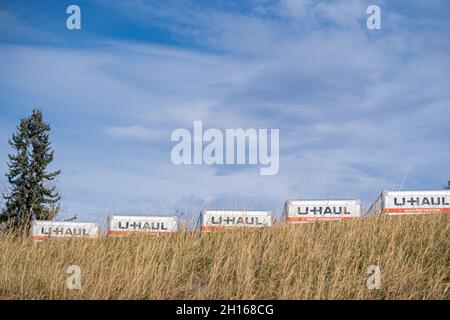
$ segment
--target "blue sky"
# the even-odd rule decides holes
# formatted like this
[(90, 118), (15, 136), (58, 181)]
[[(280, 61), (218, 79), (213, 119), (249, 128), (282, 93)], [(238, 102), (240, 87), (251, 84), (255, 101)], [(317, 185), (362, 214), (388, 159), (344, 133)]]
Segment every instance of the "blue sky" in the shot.
[[(81, 220), (101, 221), (109, 214), (196, 214), (203, 207), (247, 207), (279, 211), (287, 198), (360, 198), (366, 206), (384, 189), (417, 189), (441, 188), (450, 177), (450, 54), (450, 1), (317, 1), (305, 0), (263, 1), (5, 1), (0, 2), (0, 160), (0, 188), (6, 189), (7, 154), (11, 151), (7, 142), (19, 120), (36, 106), (42, 109), (53, 129), (51, 135), (56, 156), (53, 167), (63, 169), (57, 185), (62, 195), (62, 219), (77, 213)], [(202, 120), (205, 128), (280, 128), (280, 170), (276, 176), (261, 176), (255, 166), (174, 166), (170, 159), (172, 131), (177, 128), (192, 129), (194, 120)], [(81, 7), (82, 30), (66, 29), (66, 7), (75, 3)], [(382, 30), (367, 30), (366, 9), (370, 3), (381, 6)]]

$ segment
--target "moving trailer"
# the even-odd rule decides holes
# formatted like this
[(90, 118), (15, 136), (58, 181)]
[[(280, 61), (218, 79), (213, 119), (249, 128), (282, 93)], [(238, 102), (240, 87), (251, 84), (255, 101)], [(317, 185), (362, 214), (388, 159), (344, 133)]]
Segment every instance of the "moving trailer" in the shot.
[(361, 217), (361, 202), (358, 200), (288, 200), (285, 205), (283, 214), (287, 223), (304, 223), (316, 221), (324, 221), (348, 219)]
[(201, 231), (208, 231), (232, 228), (251, 228), (270, 227), (272, 223), (271, 211), (238, 210), (212, 210), (208, 209), (201, 212), (198, 225)]
[(37, 220), (32, 222), (31, 229), (31, 235), (34, 241), (41, 241), (47, 238), (59, 238), (78, 237), (94, 238), (99, 236), (100, 229), (98, 224), (94, 223), (78, 222), (70, 222), (64, 221), (60, 222), (54, 221), (43, 221)]
[(119, 235), (117, 236), (129, 235), (135, 233), (166, 234), (178, 231), (178, 222), (177, 217), (173, 216), (135, 216), (115, 215), (108, 218), (108, 235)]
[(399, 215), (422, 214), (426, 214), (435, 212), (446, 213), (450, 213), (450, 190), (420, 190), (416, 191), (383, 191), (378, 198), (367, 211), (367, 215)]

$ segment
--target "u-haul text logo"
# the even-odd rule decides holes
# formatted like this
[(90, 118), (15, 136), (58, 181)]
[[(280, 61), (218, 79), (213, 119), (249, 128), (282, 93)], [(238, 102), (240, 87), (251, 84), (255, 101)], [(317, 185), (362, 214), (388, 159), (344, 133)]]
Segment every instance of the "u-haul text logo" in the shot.
[(129, 222), (119, 221), (117, 225), (117, 228), (122, 230), (141, 231), (168, 231), (168, 229), (167, 225), (163, 222)]
[(266, 221), (264, 220), (260, 217), (251, 216), (241, 217), (229, 217), (231, 216), (224, 217), (220, 217), (212, 216), (211, 219), (211, 224), (214, 225), (252, 225), (256, 226), (261, 225), (266, 225)]
[(350, 214), (352, 213), (347, 210), (347, 207), (343, 206), (338, 206), (340, 207), (334, 206), (315, 206), (311, 207), (308, 206), (304, 207), (297, 207), (297, 214), (300, 215), (344, 215)]
[(426, 196), (422, 197), (418, 196), (419, 197), (394, 197), (394, 205), (397, 206), (450, 206), (450, 204), (448, 200), (447, 201), (445, 196)]
[(45, 236), (90, 236), (89, 232), (86, 228), (74, 227), (47, 227), (43, 226), (42, 228), (41, 226), (41, 234)]

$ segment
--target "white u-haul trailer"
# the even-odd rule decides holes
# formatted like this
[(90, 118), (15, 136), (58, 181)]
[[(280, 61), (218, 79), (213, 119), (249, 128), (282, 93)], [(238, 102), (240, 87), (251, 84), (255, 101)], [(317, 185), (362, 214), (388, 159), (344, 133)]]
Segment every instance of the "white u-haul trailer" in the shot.
[(178, 231), (178, 221), (176, 216), (138, 216), (115, 215), (109, 216), (108, 223), (108, 235), (115, 236), (124, 236), (139, 233), (143, 233), (156, 234), (156, 235), (172, 233)]
[(94, 223), (81, 222), (55, 221), (48, 221), (36, 220), (32, 222), (31, 229), (31, 235), (34, 241), (41, 241), (47, 238), (68, 238), (72, 237), (81, 238), (94, 238), (98, 237), (100, 232), (100, 228), (98, 224)]
[(361, 204), (360, 200), (288, 200), (285, 204), (283, 215), (287, 223), (305, 223), (317, 221), (327, 221), (357, 218), (361, 217)]
[(450, 213), (450, 190), (419, 190), (415, 191), (383, 191), (367, 211), (367, 215), (401, 215), (439, 213)]
[(242, 210), (216, 210), (208, 209), (201, 212), (198, 224), (199, 229), (204, 232), (207, 231), (219, 230), (233, 228), (253, 228), (270, 227), (272, 224), (272, 216), (270, 211)]

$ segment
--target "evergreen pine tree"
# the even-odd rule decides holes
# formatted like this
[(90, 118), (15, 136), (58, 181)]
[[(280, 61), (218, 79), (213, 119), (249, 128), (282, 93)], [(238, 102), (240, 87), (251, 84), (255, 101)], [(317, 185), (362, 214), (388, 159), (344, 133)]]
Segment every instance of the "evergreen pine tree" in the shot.
[(449, 179), (447, 187), (446, 188), (446, 189), (450, 189), (450, 181)]
[(6, 223), (7, 228), (15, 228), (19, 227), (28, 230), (30, 224), (33, 219), (44, 220), (50, 220), (58, 213), (60, 197), (56, 191), (55, 186), (50, 187), (49, 182), (53, 181), (61, 171), (47, 172), (47, 166), (53, 161), (54, 153), (50, 146), (49, 135), (50, 125), (44, 122), (41, 110), (34, 109), (31, 116), (21, 119), (20, 125), (17, 127), (17, 131), (9, 142), (12, 148), (16, 151), (15, 154), (10, 154), (8, 163), (9, 173), (6, 175), (11, 186), (9, 194), (4, 196), (6, 203), (4, 211), (0, 216), (0, 223)]

